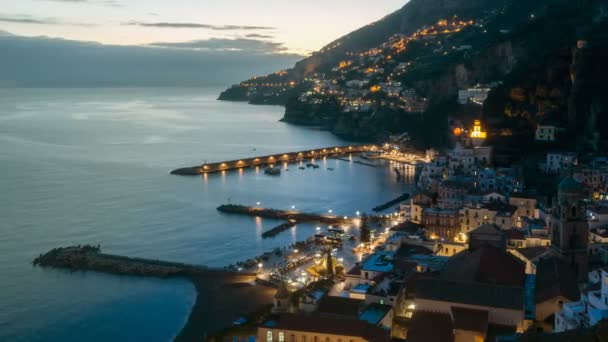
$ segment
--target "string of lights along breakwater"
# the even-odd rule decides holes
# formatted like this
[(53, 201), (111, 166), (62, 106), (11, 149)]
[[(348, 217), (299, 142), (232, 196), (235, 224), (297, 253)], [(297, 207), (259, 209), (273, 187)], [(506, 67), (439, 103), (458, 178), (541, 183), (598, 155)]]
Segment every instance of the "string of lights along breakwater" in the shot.
[(203, 163), (202, 165), (177, 169), (172, 171), (171, 174), (178, 175), (195, 175), (242, 169), (246, 168), (268, 166), (272, 167), (276, 164), (285, 164), (301, 162), (308, 159), (313, 160), (316, 158), (336, 158), (341, 156), (358, 154), (366, 152), (380, 151), (379, 147), (375, 145), (353, 145), (349, 146), (337, 146), (303, 151), (291, 152), (234, 160), (209, 163)]

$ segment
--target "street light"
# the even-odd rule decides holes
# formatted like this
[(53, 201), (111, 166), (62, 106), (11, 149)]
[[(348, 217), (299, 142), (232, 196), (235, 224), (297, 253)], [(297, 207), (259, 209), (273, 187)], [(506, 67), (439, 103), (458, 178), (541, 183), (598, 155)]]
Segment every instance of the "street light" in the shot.
[(360, 211), (356, 211), (356, 215), (359, 216), (360, 216), (361, 212), (360, 214)]
[(259, 206), (261, 205), (261, 202), (258, 201), (257, 203), (256, 201), (256, 205)]
[(261, 264), (260, 262), (258, 265), (258, 269), (259, 267), (261, 269), (263, 266), (262, 262)]
[(316, 229), (318, 231), (322, 230), (320, 229), (322, 228), (317, 226)]
[(330, 213), (333, 213), (333, 211), (334, 210), (330, 209), (329, 208), (328, 213), (332, 214)]
[(292, 204), (291, 209), (295, 209), (296, 207), (297, 206), (293, 205)]

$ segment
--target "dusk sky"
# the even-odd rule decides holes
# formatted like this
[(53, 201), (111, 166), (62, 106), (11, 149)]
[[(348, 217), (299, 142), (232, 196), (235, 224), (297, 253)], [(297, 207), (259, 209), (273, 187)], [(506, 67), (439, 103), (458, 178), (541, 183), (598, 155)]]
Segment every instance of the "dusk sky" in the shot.
[(138, 45), (162, 42), (163, 44), (180, 42), (235, 39), (261, 40), (277, 51), (303, 54), (310, 53), (344, 34), (379, 19), (404, 5), (407, 0), (315, 0), (297, 1), (275, 0), (223, 0), (219, 1), (199, 0), (0, 0), (0, 30), (23, 36), (40, 36), (123, 45)]

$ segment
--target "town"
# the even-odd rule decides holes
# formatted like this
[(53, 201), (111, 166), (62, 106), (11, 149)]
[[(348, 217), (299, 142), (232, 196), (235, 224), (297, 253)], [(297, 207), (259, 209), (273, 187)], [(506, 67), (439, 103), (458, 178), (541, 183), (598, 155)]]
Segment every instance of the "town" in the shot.
[(260, 202), (253, 206), (222, 206), (219, 210), (241, 215), (288, 220), (286, 224), (269, 231), (272, 237), (302, 222), (318, 222), (319, 226), (309, 239), (226, 267), (231, 271), (257, 273), (257, 281), (277, 288), (271, 307), (236, 319), (232, 327), (222, 331), (215, 338), (245, 340), (254, 334), (258, 341), (387, 341), (391, 339), (413, 341), (511, 341), (542, 336), (582, 336), (586, 334), (605, 334), (608, 309), (608, 158), (601, 156), (580, 156), (574, 152), (549, 152), (536, 166), (542, 177), (554, 179), (556, 186), (543, 192), (516, 167), (495, 167), (493, 147), (486, 145), (488, 134), (481, 120), (474, 120), (470, 126), (454, 129), (455, 147), (444, 151), (428, 150), (424, 153), (413, 151), (404, 136), (395, 137), (380, 148), (364, 152), (357, 158), (384, 163), (398, 173), (411, 173), (414, 191), (379, 208), (390, 208), (380, 213), (369, 215), (361, 211), (345, 216), (331, 211), (319, 214), (302, 213), (295, 208), (280, 210), (263, 208)]

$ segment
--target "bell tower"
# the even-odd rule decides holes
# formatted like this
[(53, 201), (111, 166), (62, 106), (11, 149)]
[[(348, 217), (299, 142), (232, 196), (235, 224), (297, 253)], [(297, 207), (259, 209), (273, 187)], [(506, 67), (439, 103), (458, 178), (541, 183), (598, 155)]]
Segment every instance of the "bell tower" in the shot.
[(584, 201), (586, 192), (582, 184), (570, 177), (563, 179), (558, 188), (558, 196), (553, 209), (551, 233), (551, 247), (555, 255), (571, 268), (576, 275), (579, 282), (586, 281), (588, 269), (588, 244), (589, 232)]

